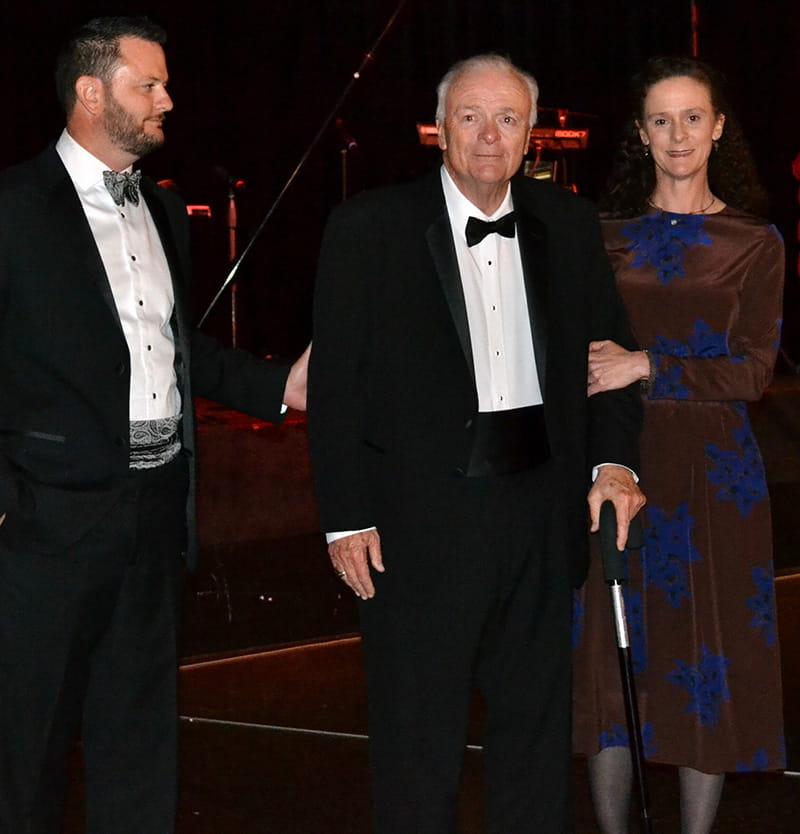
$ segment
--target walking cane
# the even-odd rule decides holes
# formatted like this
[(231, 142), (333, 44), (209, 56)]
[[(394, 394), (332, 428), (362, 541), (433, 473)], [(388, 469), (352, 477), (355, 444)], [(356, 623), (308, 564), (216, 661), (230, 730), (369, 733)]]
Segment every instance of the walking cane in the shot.
[[(619, 665), (624, 698), (634, 776), (638, 792), (643, 834), (651, 834), (652, 830), (648, 807), (648, 797), (644, 769), (644, 752), (637, 703), (633, 668), (622, 586), (626, 579), (624, 552), (617, 549), (616, 542), (617, 525), (615, 507), (609, 500), (601, 505), (599, 533), (605, 580), (610, 587), (617, 639)], [(627, 548), (639, 548), (644, 544), (640, 521), (637, 517), (632, 523)]]

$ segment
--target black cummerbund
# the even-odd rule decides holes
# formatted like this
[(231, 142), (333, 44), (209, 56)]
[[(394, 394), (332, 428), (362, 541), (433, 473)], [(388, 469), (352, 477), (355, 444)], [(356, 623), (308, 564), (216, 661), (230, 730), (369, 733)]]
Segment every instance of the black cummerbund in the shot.
[(484, 477), (490, 475), (501, 475), (529, 469), (542, 464), (550, 458), (550, 450), (545, 423), (543, 404), (517, 409), (493, 412), (479, 412), (474, 419), (475, 432), (473, 447), (467, 471), (463, 473), (468, 477)]

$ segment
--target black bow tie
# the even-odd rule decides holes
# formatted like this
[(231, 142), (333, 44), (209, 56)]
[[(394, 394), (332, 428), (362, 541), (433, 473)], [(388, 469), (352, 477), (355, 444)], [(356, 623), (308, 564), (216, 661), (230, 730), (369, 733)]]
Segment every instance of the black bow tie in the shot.
[(495, 232), (505, 237), (512, 238), (515, 236), (515, 212), (512, 211), (494, 221), (484, 221), (471, 215), (468, 219), (466, 230), (466, 239), (469, 247), (473, 246), (480, 242), (489, 234)]
[(116, 205), (123, 206), (126, 199), (136, 207), (139, 203), (139, 184), (141, 177), (141, 171), (138, 170), (131, 173), (120, 173), (112, 171), (104, 171), (103, 174), (104, 183), (112, 197)]

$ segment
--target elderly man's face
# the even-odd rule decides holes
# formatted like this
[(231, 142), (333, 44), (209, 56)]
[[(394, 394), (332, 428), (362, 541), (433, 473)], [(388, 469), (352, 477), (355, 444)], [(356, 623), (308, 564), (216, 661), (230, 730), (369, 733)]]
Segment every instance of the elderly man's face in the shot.
[(528, 87), (517, 75), (503, 69), (484, 69), (470, 72), (457, 79), (449, 89), (445, 104), (445, 121), (438, 123), (439, 141), (445, 166), (461, 192), (486, 213), (492, 213), (504, 196), (507, 182), (518, 170), (529, 144), (531, 103)]

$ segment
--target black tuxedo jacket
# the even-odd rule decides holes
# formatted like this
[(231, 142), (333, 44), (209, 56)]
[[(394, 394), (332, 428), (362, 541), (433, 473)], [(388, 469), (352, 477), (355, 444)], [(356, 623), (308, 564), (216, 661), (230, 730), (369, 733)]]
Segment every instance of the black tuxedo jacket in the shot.
[[(0, 174), (0, 513), (8, 516), (0, 529), (0, 540), (14, 547), (53, 554), (75, 542), (112, 506), (128, 471), (130, 358), (107, 277), (80, 201), (53, 146), (38, 157)], [(182, 437), (192, 474), (187, 510), (190, 564), (194, 562), (194, 467), (195, 439), (192, 397), (195, 393), (269, 420), (278, 421), (287, 370), (268, 365), (241, 351), (225, 350), (191, 326), (189, 286), (189, 227), (185, 207), (179, 199), (143, 178), (141, 190), (157, 226), (170, 267), (175, 299), (173, 322), (176, 347), (175, 360), (183, 406)]]
[[(389, 459), (421, 478), (429, 472), (464, 472), (471, 452), (477, 400), (466, 310), (439, 171), (412, 184), (365, 193), (335, 209), (325, 235), (317, 280), (309, 396), (309, 432), (322, 525), (328, 531), (360, 529), (377, 523), (376, 494), (391, 496), (392, 485), (379, 482)], [(583, 579), (586, 563), (586, 496), (593, 464), (611, 462), (636, 469), (641, 407), (638, 393), (631, 389), (586, 398), (588, 342), (607, 338), (632, 347), (626, 319), (604, 250), (595, 211), (589, 203), (552, 185), (516, 176), (512, 189), (536, 358), (556, 476), (553, 491), (553, 509), (560, 543), (576, 584)]]

